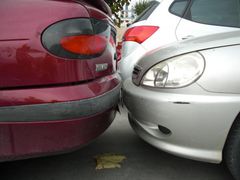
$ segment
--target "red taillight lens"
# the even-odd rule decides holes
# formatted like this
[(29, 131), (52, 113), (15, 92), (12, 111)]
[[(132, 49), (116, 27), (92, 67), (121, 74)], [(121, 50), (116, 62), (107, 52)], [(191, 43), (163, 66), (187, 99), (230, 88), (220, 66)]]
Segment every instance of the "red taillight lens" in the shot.
[(65, 37), (61, 39), (60, 43), (63, 48), (68, 51), (74, 53), (84, 55), (92, 55), (101, 54), (105, 49), (107, 45), (107, 38), (103, 36), (99, 35), (78, 35), (80, 36), (75, 36)]
[(133, 27), (127, 30), (124, 35), (123, 40), (124, 41), (133, 41), (141, 44), (142, 43), (155, 33), (159, 28), (160, 27), (154, 26), (135, 26), (137, 27)]
[(59, 57), (70, 59), (88, 59), (95, 58), (103, 54), (104, 52), (110, 44), (111, 37), (112, 35), (112, 43), (115, 44), (115, 32), (114, 28), (110, 25), (108, 21), (90, 18), (75, 18), (73, 19), (68, 19), (61, 21), (55, 23), (46, 28), (42, 35), (42, 43), (45, 48), (51, 53)]

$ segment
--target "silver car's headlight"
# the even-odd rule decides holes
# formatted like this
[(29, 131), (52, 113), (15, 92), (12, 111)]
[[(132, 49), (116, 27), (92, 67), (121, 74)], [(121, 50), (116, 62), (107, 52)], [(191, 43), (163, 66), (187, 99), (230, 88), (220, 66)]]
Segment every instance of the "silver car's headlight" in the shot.
[(205, 66), (205, 61), (203, 57), (200, 53), (194, 52), (192, 53), (191, 53), (175, 57), (159, 63), (147, 71), (142, 80), (141, 84), (145, 86), (164, 88), (176, 88), (183, 87), (189, 85), (198, 79), (202, 74), (204, 70)]

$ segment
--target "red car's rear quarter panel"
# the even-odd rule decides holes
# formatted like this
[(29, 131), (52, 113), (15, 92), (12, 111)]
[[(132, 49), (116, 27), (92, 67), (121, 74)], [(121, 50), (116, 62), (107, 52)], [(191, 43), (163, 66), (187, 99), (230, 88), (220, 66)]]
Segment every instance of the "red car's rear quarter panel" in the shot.
[[(48, 52), (43, 46), (41, 42), (41, 36), (45, 29), (52, 24), (66, 19), (75, 18), (86, 18), (91, 17), (109, 21), (109, 17), (99, 10), (88, 5), (90, 13), (88, 11), (85, 7), (77, 3), (62, 1), (53, 1), (39, 0), (33, 1), (25, 0), (21, 0), (21, 4), (14, 1), (10, 0), (1, 2), (0, 9), (0, 21), (1, 25), (0, 38), (0, 88), (44, 85), (77, 82), (89, 80), (112, 74), (114, 71), (113, 61), (114, 57), (113, 52), (114, 48), (109, 42), (107, 48), (99, 57), (88, 59), (81, 59), (75, 60), (57, 57)], [(96, 64), (100, 64), (105, 62), (109, 65), (108, 69), (102, 72), (95, 72)]]
[(33, 0), (35, 1), (27, 0), (21, 0), (17, 1), (13, 0), (2, 0), (0, 7), (0, 15), (1, 19), (0, 20), (1, 24), (0, 39), (3, 40), (31, 39), (35, 38), (39, 39), (44, 29), (50, 25), (56, 22), (67, 18), (84, 17), (89, 17), (89, 13), (85, 7), (79, 4), (74, 3), (71, 1), (64, 1), (42, 0)]
[[(109, 100), (108, 94), (110, 90), (113, 95), (115, 100), (120, 89), (120, 79), (116, 74), (114, 57), (115, 47), (115, 42), (109, 35), (109, 41), (106, 49), (100, 56), (89, 59), (70, 59), (58, 57), (52, 54), (44, 48), (41, 40), (44, 30), (51, 25), (57, 22), (73, 18), (92, 18), (107, 21), (111, 26), (112, 23), (108, 16), (98, 9), (83, 1), (75, 2), (71, 0), (3, 0), (0, 4), (0, 22), (1, 26), (0, 31), (0, 112), (3, 116), (0, 119), (0, 161), (10, 160), (32, 156), (49, 154), (74, 149), (87, 143), (102, 133), (111, 123), (115, 116), (116, 110), (117, 100), (111, 102), (105, 105), (105, 109), (101, 108), (101, 100), (105, 101)], [(28, 108), (34, 107), (41, 108), (45, 105), (48, 107), (59, 104), (63, 110), (59, 112), (65, 114), (65, 103), (67, 108), (71, 107), (71, 103), (79, 102), (81, 106), (82, 99), (90, 102), (90, 107), (74, 106), (76, 109), (72, 110), (73, 113), (84, 108), (89, 109), (90, 115), (83, 117), (75, 114), (68, 119), (61, 118), (55, 119), (51, 117), (44, 116), (44, 111), (38, 111), (42, 114), (32, 114), (28, 117), (34, 116), (39, 118), (24, 121), (24, 116), (28, 113)], [(107, 70), (96, 72), (96, 64), (105, 64), (109, 64)], [(97, 112), (94, 105), (94, 97), (98, 97), (98, 108), (103, 110)], [(49, 113), (58, 117), (54, 110), (49, 109)], [(13, 118), (9, 118), (5, 112), (5, 108)], [(18, 114), (12, 110), (14, 108), (18, 109)], [(4, 120), (4, 116), (11, 120)], [(21, 111), (22, 108), (26, 108), (26, 111)], [(46, 119), (38, 119), (43, 116)], [(94, 113), (91, 114), (92, 107)]]
[[(47, 52), (38, 41), (24, 40), (20, 41), (8, 41), (0, 42), (0, 88), (6, 88), (28, 86), (48, 85), (55, 84), (70, 83), (84, 81), (89, 80), (106, 75), (109, 75), (113, 73), (113, 67), (112, 63), (113, 55), (109, 51), (105, 51), (101, 56), (97, 58), (93, 58), (89, 60), (72, 60), (59, 58), (52, 55)], [(108, 69), (103, 72), (95, 72), (96, 64), (100, 64), (102, 63), (108, 63), (109, 65)]]

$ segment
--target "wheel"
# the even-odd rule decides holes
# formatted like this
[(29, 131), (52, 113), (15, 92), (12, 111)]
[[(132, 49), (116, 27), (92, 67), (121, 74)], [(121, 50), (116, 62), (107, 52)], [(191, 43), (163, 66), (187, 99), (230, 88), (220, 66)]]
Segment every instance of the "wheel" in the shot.
[(224, 154), (225, 162), (233, 176), (236, 180), (240, 180), (240, 118), (237, 118), (236, 122), (234, 123), (228, 136), (227, 142), (226, 143), (225, 150)]

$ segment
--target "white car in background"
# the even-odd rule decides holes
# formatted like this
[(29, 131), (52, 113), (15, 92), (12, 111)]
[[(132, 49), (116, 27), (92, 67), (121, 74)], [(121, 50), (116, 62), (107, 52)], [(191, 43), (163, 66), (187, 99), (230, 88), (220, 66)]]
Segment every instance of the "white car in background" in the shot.
[(122, 50), (121, 58), (118, 64), (120, 74), (124, 80), (131, 77), (134, 65), (143, 55), (152, 50), (166, 45), (176, 41), (180, 41), (194, 37), (218, 33), (238, 30), (240, 26), (240, 0), (165, 0), (155, 0), (150, 3), (148, 8), (142, 13), (126, 31), (123, 37)]

